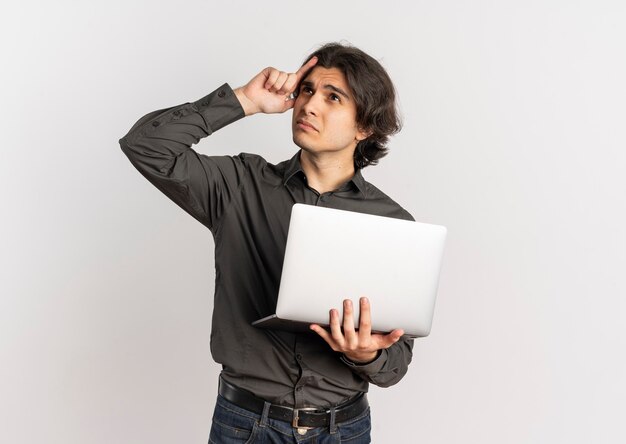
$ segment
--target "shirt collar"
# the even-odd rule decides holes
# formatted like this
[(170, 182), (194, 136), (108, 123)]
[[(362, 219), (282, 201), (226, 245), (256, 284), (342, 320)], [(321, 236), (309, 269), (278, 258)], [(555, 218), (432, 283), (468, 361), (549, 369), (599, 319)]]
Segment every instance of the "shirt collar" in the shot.
[[(288, 162), (287, 160), (283, 175), (283, 185), (286, 185), (292, 177), (298, 173), (301, 173), (304, 177), (304, 172), (302, 169), (300, 161), (300, 151), (298, 151)], [(365, 196), (366, 185), (360, 169), (357, 169), (355, 175), (344, 185), (338, 189), (345, 192), (345, 185), (352, 183), (359, 192)]]

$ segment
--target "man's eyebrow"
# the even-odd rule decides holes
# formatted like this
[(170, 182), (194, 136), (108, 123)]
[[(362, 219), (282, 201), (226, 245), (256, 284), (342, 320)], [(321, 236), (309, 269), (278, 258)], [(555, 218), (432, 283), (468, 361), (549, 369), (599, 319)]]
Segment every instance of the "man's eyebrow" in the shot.
[(350, 100), (350, 98), (348, 94), (343, 90), (342, 89), (330, 84), (328, 84), (323, 86), (325, 89), (329, 89), (345, 97), (347, 99), (345, 100)]
[[(328, 89), (333, 91), (341, 95), (347, 99), (345, 100), (350, 100), (350, 96), (342, 89), (331, 84), (326, 84), (325, 86), (324, 84), (324, 89)], [(301, 86), (310, 87), (308, 88), (313, 88), (313, 84), (311, 81), (305, 80), (301, 82)]]

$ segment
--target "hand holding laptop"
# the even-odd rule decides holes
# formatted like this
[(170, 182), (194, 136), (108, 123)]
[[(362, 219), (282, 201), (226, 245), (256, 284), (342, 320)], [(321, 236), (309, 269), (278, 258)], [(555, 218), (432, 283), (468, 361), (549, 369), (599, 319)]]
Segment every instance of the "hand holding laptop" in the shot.
[(386, 349), (398, 341), (405, 332), (401, 329), (396, 329), (385, 335), (371, 333), (371, 307), (367, 298), (361, 297), (360, 302), (359, 327), (355, 332), (352, 301), (348, 299), (343, 301), (343, 320), (341, 324), (338, 310), (334, 308), (330, 310), (330, 332), (315, 323), (309, 327), (323, 338), (334, 351), (343, 353), (347, 358), (356, 363), (365, 363), (374, 360), (378, 355), (379, 350)]
[[(293, 205), (275, 313), (252, 322), (253, 326), (297, 332), (316, 332), (334, 349), (361, 361), (374, 356), (376, 351), (390, 346), (403, 334), (410, 337), (426, 337), (430, 332), (446, 233), (446, 228), (442, 226), (298, 203)], [(343, 301), (348, 297), (358, 297), (368, 294), (369, 302), (360, 302), (360, 321), (355, 325), (352, 306)], [(331, 311), (330, 318), (328, 308), (339, 306), (343, 302), (343, 321), (338, 310)], [(374, 317), (370, 313), (370, 302), (374, 305)]]

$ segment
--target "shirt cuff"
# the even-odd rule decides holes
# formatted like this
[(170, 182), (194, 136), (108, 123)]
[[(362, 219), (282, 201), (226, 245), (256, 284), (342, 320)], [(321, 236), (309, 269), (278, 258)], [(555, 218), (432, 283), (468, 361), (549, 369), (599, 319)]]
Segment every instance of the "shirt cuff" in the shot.
[(193, 103), (193, 107), (202, 115), (207, 125), (211, 132), (216, 131), (229, 124), (244, 117), (245, 113), (239, 101), (227, 82), (214, 91)]
[(387, 349), (382, 349), (377, 357), (372, 361), (366, 364), (362, 364), (356, 363), (350, 360), (343, 354), (340, 359), (343, 363), (347, 365), (354, 371), (362, 374), (373, 375), (379, 373), (387, 360), (388, 354)]

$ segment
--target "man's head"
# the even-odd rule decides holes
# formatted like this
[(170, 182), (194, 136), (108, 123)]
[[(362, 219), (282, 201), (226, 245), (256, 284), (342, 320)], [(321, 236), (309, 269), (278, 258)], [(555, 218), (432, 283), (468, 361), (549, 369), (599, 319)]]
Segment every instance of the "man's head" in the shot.
[[(345, 132), (349, 136), (354, 136), (356, 147), (354, 151), (354, 168), (362, 168), (369, 165), (375, 165), (379, 159), (387, 154), (386, 144), (390, 135), (400, 131), (401, 125), (396, 108), (394, 86), (384, 68), (373, 58), (357, 48), (337, 43), (330, 43), (321, 47), (306, 58), (304, 65), (314, 56), (318, 59), (314, 67), (305, 77), (296, 90), (297, 97), (294, 109), (294, 141), (303, 148), (306, 143), (306, 134), (298, 134), (297, 119), (303, 119), (306, 123), (308, 113), (313, 123), (318, 118), (314, 113), (328, 115), (327, 123), (319, 123), (326, 128), (345, 131), (347, 121), (342, 125), (338, 125), (337, 118), (345, 120), (344, 114), (336, 114), (334, 102), (341, 102), (342, 106), (351, 108), (351, 119), (355, 130)], [(327, 101), (313, 102), (313, 94), (316, 90), (326, 92)]]

